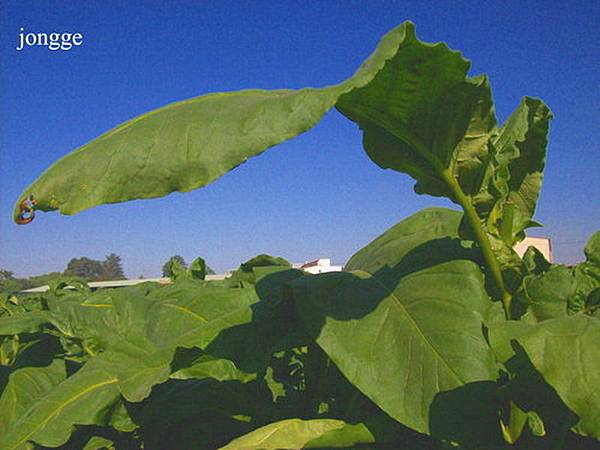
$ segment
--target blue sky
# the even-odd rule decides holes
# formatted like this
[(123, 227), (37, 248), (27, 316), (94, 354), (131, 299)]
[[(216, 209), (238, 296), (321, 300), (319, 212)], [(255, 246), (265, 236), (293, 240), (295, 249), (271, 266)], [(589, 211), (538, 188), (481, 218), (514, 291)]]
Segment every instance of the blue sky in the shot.
[[(110, 251), (121, 255), (127, 276), (157, 276), (164, 261), (176, 253), (189, 260), (201, 255), (219, 272), (262, 252), (276, 254), (297, 262), (328, 255), (338, 264), (397, 221), (429, 205), (450, 206), (447, 201), (413, 194), (413, 181), (405, 175), (379, 169), (363, 154), (359, 129), (333, 110), (312, 130), (257, 157), (203, 189), (162, 198), (103, 206), (72, 216), (41, 212), (28, 227), (12, 224), (12, 207), (19, 194), (55, 160), (127, 119), (168, 103), (211, 92), (255, 88), (296, 88), (337, 83), (353, 73), (387, 31), (406, 20), (412, 20), (422, 41), (443, 41), (472, 60), (472, 74), (487, 73), (492, 81), (498, 117), (502, 122), (526, 95), (541, 97), (554, 112), (544, 187), (536, 217), (545, 227), (530, 234), (551, 236), (557, 262), (572, 262), (582, 259), (583, 242), (600, 226), (600, 48), (600, 2), (509, 2), (279, 1), (126, 2), (4, 1), (0, 2), (0, 267), (22, 276), (63, 270), (70, 258), (84, 256), (102, 260)], [(65, 52), (52, 52), (42, 47), (15, 50), (21, 26), (28, 32), (80, 32), (85, 36), (81, 46)]]

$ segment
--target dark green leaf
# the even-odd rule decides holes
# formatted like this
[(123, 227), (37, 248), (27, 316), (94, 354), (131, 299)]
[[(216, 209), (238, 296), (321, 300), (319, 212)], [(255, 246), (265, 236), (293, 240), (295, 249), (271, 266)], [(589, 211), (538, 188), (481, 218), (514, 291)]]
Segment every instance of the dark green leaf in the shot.
[[(335, 363), (348, 380), (396, 420), (420, 432), (430, 432), (430, 407), (438, 394), (475, 382), (496, 379), (495, 361), (482, 333), (482, 323), (492, 305), (485, 291), (479, 267), (471, 261), (457, 260), (444, 261), (445, 254), (432, 253), (430, 244), (444, 238), (424, 244), (401, 229), (405, 226), (411, 231), (420, 219), (427, 237), (433, 237), (426, 225), (431, 218), (432, 212), (425, 211), (389, 230), (391, 237), (382, 236), (357, 254), (371, 254), (375, 259), (352, 257), (354, 272), (325, 274), (301, 278), (291, 283), (297, 309), (309, 333)], [(394, 249), (404, 247), (400, 261), (394, 260)], [(439, 220), (446, 214), (456, 222), (457, 216), (439, 211)], [(376, 271), (368, 274), (363, 268)], [(401, 241), (393, 244), (394, 236)]]
[(576, 429), (583, 434), (600, 439), (600, 392), (597, 388), (600, 382), (600, 319), (583, 315), (548, 320), (537, 325), (532, 332), (516, 339), (526, 352), (534, 367), (555, 390), (568, 407), (579, 416), (580, 421)]

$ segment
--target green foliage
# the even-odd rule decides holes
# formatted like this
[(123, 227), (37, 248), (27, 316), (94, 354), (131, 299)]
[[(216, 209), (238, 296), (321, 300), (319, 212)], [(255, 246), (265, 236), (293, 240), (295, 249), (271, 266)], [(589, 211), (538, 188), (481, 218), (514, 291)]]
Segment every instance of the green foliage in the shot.
[[(205, 281), (208, 268), (200, 257), (187, 268), (182, 258), (173, 257), (163, 269), (174, 282), (166, 286), (150, 284), (93, 293), (83, 284), (59, 279), (45, 295), (26, 297), (0, 296), (0, 449), (21, 449), (34, 445), (70, 448), (166, 448), (189, 449), (353, 448), (431, 450), (596, 448), (599, 444), (600, 231), (585, 246), (586, 261), (574, 267), (552, 265), (533, 249), (521, 260), (512, 249), (531, 225), (543, 177), (550, 111), (541, 100), (526, 97), (502, 127), (497, 124), (489, 82), (485, 76), (468, 77), (469, 62), (445, 45), (419, 42), (410, 22), (387, 33), (369, 59), (346, 81), (326, 88), (213, 94), (173, 104), (131, 120), (58, 161), (25, 191), (19, 200), (34, 195), (40, 210), (72, 214), (97, 205), (158, 196), (201, 187), (270, 147), (310, 129), (334, 106), (363, 130), (364, 150), (377, 165), (413, 176), (417, 193), (447, 197), (462, 208), (462, 212), (438, 208), (426, 209), (398, 223), (351, 257), (342, 273), (311, 275), (292, 269), (285, 259), (262, 254), (244, 263), (226, 281)], [(90, 278), (98, 267), (75, 259), (71, 272)]]
[[(294, 297), (299, 299), (296, 306), (308, 332), (325, 351), (348, 379), (392, 417), (420, 432), (431, 433), (431, 408), (436, 406), (434, 399), (445, 391), (459, 390), (469, 383), (496, 380), (497, 372), (494, 358), (481, 330), (482, 319), (487, 316), (491, 303), (485, 290), (481, 271), (475, 263), (460, 259), (450, 260), (461, 253), (460, 241), (450, 238), (457, 235), (457, 212), (445, 210), (427, 210), (399, 224), (360, 251), (347, 266), (353, 269), (350, 273), (333, 273), (317, 277), (306, 277), (292, 283)], [(437, 233), (424, 245), (416, 242), (412, 231), (420, 226)], [(447, 216), (454, 220), (454, 231), (445, 222)], [(371, 257), (362, 266), (359, 262), (365, 253)], [(443, 247), (454, 247), (454, 252), (442, 252)], [(353, 336), (362, 336), (360, 341), (353, 340)], [(446, 257), (451, 261), (435, 261)]]
[(13, 272), (6, 270), (0, 270), (0, 293), (8, 293), (6, 294), (16, 293), (34, 286), (36, 284), (30, 279), (21, 279), (15, 278)]
[(88, 281), (97, 281), (103, 278), (103, 270), (102, 263), (99, 261), (91, 259), (87, 257), (83, 257), (79, 258), (74, 258), (69, 261), (64, 272), (64, 276), (79, 277)]
[(179, 255), (173, 255), (168, 261), (163, 264), (162, 269), (162, 277), (173, 277), (174, 273), (186, 269), (187, 265), (183, 257)]
[(105, 260), (102, 263), (102, 278), (106, 280), (121, 280), (125, 279), (120, 257), (114, 253), (110, 253), (112, 254), (107, 255)]
[(167, 276), (174, 280), (179, 279), (187, 278), (191, 279), (204, 280), (210, 268), (206, 264), (203, 258), (200, 257), (196, 258), (188, 268), (182, 257), (177, 255), (171, 258), (163, 267), (163, 276)]
[[(324, 419), (318, 419), (306, 421), (299, 419), (289, 419), (273, 423), (258, 429), (242, 437), (236, 439), (219, 450), (233, 450), (242, 448), (249, 450), (275, 450), (285, 448), (316, 448), (329, 447), (327, 440), (339, 444), (352, 445), (364, 443), (371, 443), (375, 440), (368, 430), (364, 425), (349, 425), (340, 420)], [(349, 437), (346, 442), (341, 442), (340, 436)], [(325, 441), (325, 446), (319, 442)]]
[[(107, 255), (104, 261), (94, 260), (88, 257), (74, 258), (70, 260), (62, 276), (73, 277), (77, 277), (87, 281), (118, 280), (125, 279), (120, 256), (114, 253)], [(40, 284), (48, 284), (57, 278), (48, 273), (49, 276), (36, 277), (32, 277), (32, 281), (35, 280), (40, 282), (47, 281)]]

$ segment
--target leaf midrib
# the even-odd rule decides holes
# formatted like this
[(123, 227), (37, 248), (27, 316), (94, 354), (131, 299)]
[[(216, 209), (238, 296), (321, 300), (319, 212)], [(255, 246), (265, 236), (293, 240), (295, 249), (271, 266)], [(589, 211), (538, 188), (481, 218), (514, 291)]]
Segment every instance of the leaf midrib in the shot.
[(81, 391), (63, 403), (61, 404), (48, 415), (45, 420), (41, 421), (34, 429), (12, 447), (8, 450), (15, 450), (21, 445), (27, 442), (31, 436), (32, 436), (47, 425), (51, 419), (61, 413), (62, 410), (70, 404), (92, 391), (96, 389), (108, 385), (118, 383), (118, 378), (112, 378), (102, 382), (94, 384)]
[[(426, 336), (421, 329), (416, 321), (409, 312), (405, 305), (400, 300), (393, 291), (388, 288), (384, 283), (372, 274), (368, 272), (366, 272), (383, 290), (389, 293), (387, 297), (392, 299), (392, 304), (396, 305), (402, 312), (403, 310), (405, 316), (409, 318), (411, 324), (416, 329), (418, 334), (421, 338), (426, 343), (428, 348), (436, 355), (439, 360), (441, 360), (448, 370), (456, 379), (461, 385), (465, 382), (461, 377), (449, 364), (438, 351), (430, 340)], [(412, 275), (422, 275), (418, 273)]]

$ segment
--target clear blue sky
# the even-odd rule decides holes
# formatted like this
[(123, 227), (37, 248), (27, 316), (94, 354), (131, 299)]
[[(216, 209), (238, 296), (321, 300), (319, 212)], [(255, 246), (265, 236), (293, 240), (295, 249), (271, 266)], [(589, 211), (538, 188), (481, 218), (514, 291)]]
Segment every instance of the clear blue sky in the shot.
[[(416, 23), (418, 36), (427, 42), (444, 41), (473, 61), (471, 74), (486, 73), (491, 77), (499, 119), (503, 121), (525, 95), (542, 97), (556, 114), (552, 124), (545, 183), (536, 218), (546, 226), (530, 234), (551, 236), (556, 258), (560, 263), (581, 260), (584, 240), (600, 226), (600, 2), (518, 2), (269, 1), (164, 1), (1, 1), (0, 9), (0, 266), (22, 276), (63, 270), (72, 257), (86, 256), (102, 260), (110, 251), (121, 255), (127, 276), (158, 276), (162, 263), (173, 254), (182, 254), (188, 261), (201, 254), (218, 272), (232, 267), (262, 251), (300, 262), (319, 256), (331, 256), (336, 263), (344, 263), (351, 254), (399, 220), (428, 205), (450, 205), (442, 200), (414, 194), (409, 177), (377, 168), (364, 154), (358, 128), (333, 110), (315, 129), (246, 163), (208, 187), (186, 194), (173, 194), (164, 198), (103, 206), (72, 216), (41, 212), (28, 227), (11, 223), (12, 206), (20, 193), (55, 160), (125, 120), (165, 104), (206, 93), (251, 88), (296, 88), (336, 83), (352, 74), (386, 32), (408, 18)], [(67, 52), (51, 52), (42, 47), (15, 50), (20, 27), (36, 32), (82, 32), (84, 44)]]

